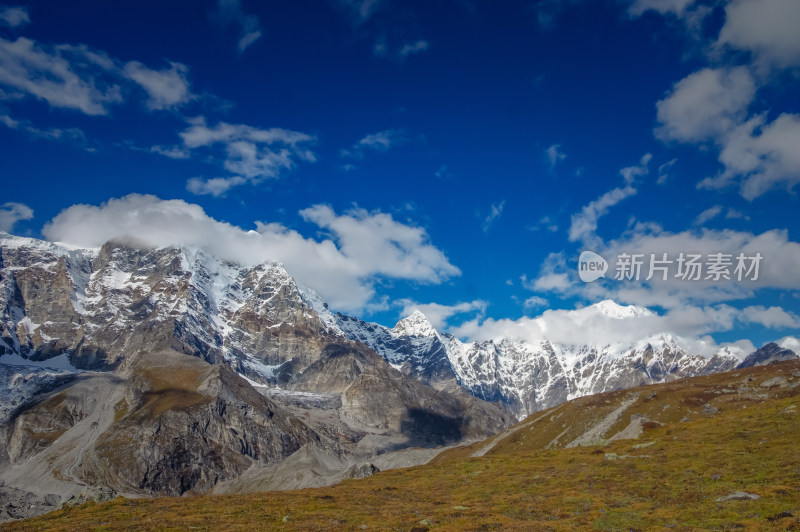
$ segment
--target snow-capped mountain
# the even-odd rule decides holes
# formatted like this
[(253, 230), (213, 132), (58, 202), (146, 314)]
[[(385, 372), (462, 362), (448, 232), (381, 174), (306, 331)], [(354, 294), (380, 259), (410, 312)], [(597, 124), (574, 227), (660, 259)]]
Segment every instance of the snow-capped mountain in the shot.
[[(98, 249), (83, 249), (2, 234), (0, 238), (0, 353), (39, 361), (66, 354), (74, 367), (108, 369), (122, 365), (130, 355), (166, 348), (194, 355), (213, 363), (224, 361), (252, 382), (289, 387), (304, 386), (298, 377), (322, 357), (326, 345), (337, 340), (363, 343), (404, 374), (443, 391), (456, 392), (462, 389), (481, 399), (500, 402), (518, 417), (582, 395), (730, 369), (739, 364), (746, 354), (723, 350), (711, 357), (696, 355), (677, 338), (668, 334), (645, 337), (632, 342), (574, 345), (542, 339), (533, 342), (510, 338), (470, 342), (439, 332), (419, 310), (390, 328), (332, 312), (314, 292), (298, 285), (280, 264), (266, 263), (251, 268), (221, 260), (202, 250), (187, 248), (139, 249), (119, 243), (109, 243)], [(576, 311), (576, 324), (601, 315), (624, 323), (653, 314), (647, 309), (604, 301)]]
[[(293, 487), (336, 481), (353, 475), (351, 468), (406, 447), (433, 447), (483, 439), (507, 427), (512, 420), (508, 413), (457, 388), (454, 393), (437, 390), (401, 373), (364, 345), (349, 340), (336, 318), (316, 294), (297, 285), (281, 265), (274, 263), (246, 266), (223, 261), (201, 250), (189, 248), (142, 249), (112, 241), (97, 249), (83, 249), (0, 234), (0, 500), (65, 500), (91, 488), (131, 495), (168, 494), (213, 490), (220, 482), (237, 481), (246, 470), (249, 486), (280, 486), (286, 478), (268, 469), (300, 451), (317, 458), (319, 467), (300, 479), (287, 467)], [(21, 517), (16, 503), (3, 506)], [(42, 503), (37, 512), (53, 506)]]
[[(666, 334), (643, 338), (637, 342), (602, 345), (571, 345), (544, 340), (533, 343), (512, 339), (505, 339), (466, 343), (453, 336), (436, 331), (421, 312), (415, 311), (412, 315), (402, 320), (392, 329), (339, 315), (339, 326), (349, 338), (366, 344), (403, 372), (438, 388), (449, 389), (456, 383), (481, 399), (501, 402), (519, 418), (531, 413), (580, 396), (731, 369), (737, 366), (744, 354), (723, 350), (711, 357), (692, 354), (673, 336)], [(599, 314), (621, 320), (650, 315), (651, 311), (641, 307), (619, 305), (612, 301), (604, 301), (577, 311), (587, 318)]]

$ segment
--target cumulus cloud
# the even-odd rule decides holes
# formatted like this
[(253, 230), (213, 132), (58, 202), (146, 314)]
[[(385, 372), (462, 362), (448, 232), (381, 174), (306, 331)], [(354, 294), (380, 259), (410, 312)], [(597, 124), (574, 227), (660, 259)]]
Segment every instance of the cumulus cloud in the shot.
[(719, 175), (705, 179), (698, 184), (699, 188), (721, 188), (738, 181), (740, 187), (740, 193), (745, 199), (752, 200), (775, 188), (790, 190), (800, 182), (800, 151), (796, 150), (800, 142), (800, 114), (782, 114), (769, 124), (764, 115), (754, 117), (733, 130), (724, 140), (719, 159), (725, 166), (725, 171)]
[(33, 218), (34, 212), (31, 208), (24, 204), (15, 202), (5, 202), (0, 208), (0, 231), (11, 232), (14, 226), (18, 221), (25, 220), (29, 220)]
[(657, 102), (657, 118), (661, 125), (655, 131), (657, 137), (663, 140), (676, 140), (682, 142), (690, 142), (714, 140), (732, 130), (746, 115), (746, 111), (756, 93), (756, 83), (746, 67), (738, 67), (733, 69), (703, 69), (688, 76), (674, 85), (667, 97)]
[(744, 59), (749, 61), (747, 65), (702, 69), (677, 82), (669, 93), (656, 104), (659, 124), (654, 133), (660, 140), (690, 143), (711, 143), (718, 151), (718, 158), (724, 169), (716, 175), (706, 177), (698, 183), (698, 188), (719, 189), (738, 185), (740, 193), (745, 199), (752, 200), (776, 189), (792, 190), (800, 181), (800, 156), (795, 148), (800, 140), (800, 114), (783, 113), (770, 122), (767, 112), (752, 115), (750, 110), (759, 89), (775, 81), (777, 71), (800, 67), (800, 35), (794, 22), (800, 18), (800, 3), (793, 0), (733, 0), (725, 4), (725, 20), (715, 44), (716, 52), (732, 51), (727, 55), (718, 52), (714, 57)]
[(29, 39), (21, 37), (14, 41), (10, 41), (0, 38), (0, 84), (4, 85), (44, 101), (53, 107), (77, 110), (89, 115), (106, 115), (110, 105), (120, 103), (122, 99), (120, 86), (107, 78), (104, 73), (115, 68), (112, 60), (103, 53), (93, 51), (84, 46), (61, 45), (53, 46), (41, 45)]
[(125, 75), (143, 88), (149, 96), (146, 102), (147, 109), (160, 110), (175, 108), (192, 100), (194, 97), (190, 91), (189, 83), (186, 77), (188, 69), (184, 64), (170, 62), (170, 68), (161, 70), (152, 70), (136, 60), (125, 64), (123, 71)]
[(797, 27), (797, 22), (800, 18), (800, 3), (795, 0), (733, 0), (725, 6), (725, 23), (720, 32), (717, 44), (751, 52), (757, 61), (767, 66), (775, 65), (781, 67), (800, 66), (800, 34)]
[[(609, 261), (609, 276), (614, 276), (616, 271), (616, 258), (623, 253), (641, 253), (647, 260), (639, 280), (622, 281), (612, 280), (606, 283), (587, 285), (577, 283), (573, 286), (579, 291), (593, 291), (597, 295), (647, 306), (660, 306), (666, 308), (677, 308), (689, 304), (705, 304), (746, 299), (753, 296), (756, 291), (767, 288), (786, 290), (800, 290), (800, 278), (796, 273), (796, 266), (800, 260), (800, 244), (789, 239), (787, 231), (776, 229), (757, 234), (744, 231), (703, 229), (699, 231), (668, 232), (656, 227), (636, 227), (617, 240), (612, 240), (597, 251)], [(730, 279), (708, 280), (703, 272), (703, 280), (693, 281), (676, 277), (678, 264), (669, 265), (671, 274), (665, 281), (657, 274), (652, 281), (645, 281), (651, 255), (661, 259), (666, 252), (668, 260), (676, 261), (681, 254), (699, 254), (705, 257), (710, 253), (721, 253), (731, 256)], [(754, 280), (752, 275), (739, 280), (734, 272), (740, 253), (745, 257), (754, 257), (759, 253), (762, 258), (758, 267), (758, 278)]]
[(234, 25), (240, 28), (239, 38), (237, 45), (238, 52), (242, 53), (262, 36), (260, 21), (258, 17), (254, 15), (246, 15), (242, 9), (240, 0), (218, 0), (218, 5), (216, 16), (219, 23), (224, 27)]
[(462, 302), (452, 305), (444, 305), (436, 303), (428, 303), (422, 304), (409, 299), (402, 299), (397, 302), (402, 306), (401, 316), (408, 316), (416, 310), (418, 310), (426, 316), (433, 327), (440, 331), (447, 331), (447, 321), (454, 316), (459, 315), (477, 312), (482, 317), (485, 313), (488, 303), (482, 300), (476, 300), (468, 302)]
[[(454, 334), (473, 340), (498, 340), (504, 338), (518, 339), (533, 343), (550, 341), (562, 344), (580, 346), (585, 345), (634, 344), (645, 338), (659, 338), (669, 334), (694, 353), (709, 356), (726, 347), (741, 357), (745, 356), (755, 349), (748, 340), (718, 345), (708, 333), (727, 331), (738, 325), (749, 323), (753, 310), (739, 310), (727, 305), (686, 307), (659, 314), (642, 307), (619, 305), (608, 299), (592, 306), (574, 310), (546, 310), (537, 317), (524, 317), (516, 320), (506, 319), (474, 319), (453, 330)], [(770, 311), (779, 314), (778, 309)]]
[(482, 224), (482, 231), (486, 233), (497, 218), (499, 218), (503, 211), (505, 204), (505, 200), (498, 202), (491, 205), (489, 212)]
[(9, 7), (0, 7), (0, 26), (6, 26), (12, 28), (19, 27), (30, 23), (30, 18), (26, 7)]
[(248, 265), (269, 261), (280, 261), (298, 281), (315, 290), (335, 308), (345, 311), (361, 311), (376, 301), (376, 283), (383, 279), (395, 279), (425, 283), (437, 283), (460, 274), (460, 270), (449, 262), (444, 253), (432, 244), (425, 229), (395, 221), (390, 214), (355, 209), (339, 215), (326, 205), (316, 205), (299, 212), (304, 219), (317, 225), (326, 235), (320, 239), (306, 238), (298, 232), (276, 223), (256, 222), (256, 230), (247, 230), (209, 217), (200, 206), (179, 200), (163, 200), (154, 196), (132, 194), (97, 206), (81, 204), (67, 208), (44, 226), (43, 233), (47, 239), (88, 247), (97, 247), (110, 240), (121, 240), (144, 247), (183, 246), (200, 247), (221, 258)]
[(699, 188), (719, 189), (738, 183), (742, 197), (752, 200), (776, 188), (790, 190), (800, 182), (800, 152), (794, 148), (800, 143), (800, 115), (783, 113), (770, 123), (764, 113), (747, 117), (747, 110), (756, 93), (757, 87), (752, 75), (745, 66), (731, 69), (705, 69), (694, 73), (676, 84), (668, 96), (657, 103), (659, 126), (655, 131), (660, 140), (676, 140), (682, 142), (712, 142), (719, 150), (718, 159), (725, 169), (717, 175), (705, 178), (698, 183)]

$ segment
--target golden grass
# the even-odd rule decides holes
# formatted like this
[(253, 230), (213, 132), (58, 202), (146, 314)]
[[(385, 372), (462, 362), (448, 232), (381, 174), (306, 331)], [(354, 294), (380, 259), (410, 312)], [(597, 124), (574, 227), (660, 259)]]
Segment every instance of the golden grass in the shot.
[[(584, 417), (594, 419), (613, 408), (628, 392), (616, 392), (557, 406), (542, 419), (501, 442), (483, 458), (468, 458), (481, 444), (447, 452), (429, 465), (379, 473), (366, 479), (346, 481), (333, 487), (235, 496), (201, 496), (192, 498), (120, 499), (63, 509), (38, 518), (6, 525), (9, 530), (357, 530), (551, 530), (783, 530), (800, 527), (800, 421), (798, 389), (772, 390), (773, 399), (759, 398), (759, 383), (768, 377), (800, 370), (800, 364), (790, 363), (645, 388), (629, 413), (649, 412), (651, 420), (661, 415), (661, 427), (652, 426), (637, 440), (617, 440), (603, 446), (544, 449), (561, 432), (568, 413), (573, 422), (586, 424)], [(737, 491), (758, 494), (759, 500), (716, 502), (718, 497)], [(718, 414), (702, 415), (702, 403), (722, 405)], [(734, 391), (749, 376), (756, 393)], [(628, 414), (611, 432), (625, 427)]]

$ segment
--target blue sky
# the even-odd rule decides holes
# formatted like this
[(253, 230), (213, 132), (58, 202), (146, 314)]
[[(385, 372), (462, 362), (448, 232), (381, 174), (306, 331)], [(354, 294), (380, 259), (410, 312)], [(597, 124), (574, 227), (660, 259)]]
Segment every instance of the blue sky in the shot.
[[(89, 1), (0, 3), (0, 230), (92, 247), (109, 238), (135, 238), (150, 245), (202, 245), (240, 262), (276, 259), (340, 310), (389, 325), (415, 307), (424, 310), (436, 324), (468, 338), (497, 337), (604, 299), (649, 307), (658, 317), (659, 330), (716, 344), (748, 339), (756, 345), (800, 332), (800, 255), (797, 186), (800, 179), (800, 40), (795, 29), (800, 13), (796, 0), (553, 0), (508, 2), (359, 0), (260, 2), (243, 0), (113, 3)], [(645, 253), (762, 254), (760, 279), (745, 282), (613, 280), (615, 256), (625, 251)], [(576, 273), (579, 253), (588, 248), (609, 260), (609, 278), (583, 284)]]

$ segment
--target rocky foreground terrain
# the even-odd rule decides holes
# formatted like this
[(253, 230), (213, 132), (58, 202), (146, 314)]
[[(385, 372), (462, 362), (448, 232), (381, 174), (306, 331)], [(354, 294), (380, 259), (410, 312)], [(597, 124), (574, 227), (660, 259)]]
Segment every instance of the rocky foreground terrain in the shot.
[[(223, 261), (201, 250), (181, 248), (143, 249), (113, 241), (97, 249), (82, 249), (0, 234), (0, 494), (5, 502), (0, 519), (19, 518), (56, 508), (66, 502), (115, 496), (186, 495), (207, 492), (228, 493), (320, 486), (390, 468), (425, 463), (439, 447), (482, 440), (529, 414), (587, 395), (797, 357), (793, 352), (772, 343), (751, 355), (722, 351), (710, 357), (692, 354), (675, 338), (663, 334), (628, 345), (572, 346), (543, 341), (534, 345), (515, 339), (468, 343), (434, 329), (422, 313), (414, 313), (391, 329), (330, 311), (317, 295), (297, 284), (280, 264), (240, 265)], [(606, 301), (587, 309), (622, 321), (647, 310)]]
[(102, 527), (108, 530), (183, 528), (241, 530), (265, 529), (274, 530), (574, 530), (792, 530), (800, 526), (800, 455), (796, 452), (800, 429), (800, 362), (791, 361), (579, 398), (530, 416), (518, 424), (488, 440), (444, 451), (426, 466), (380, 472), (361, 480), (347, 480), (336, 486), (304, 490), (189, 498), (123, 499), (63, 509), (35, 519), (11, 524), (10, 530), (72, 530)]

